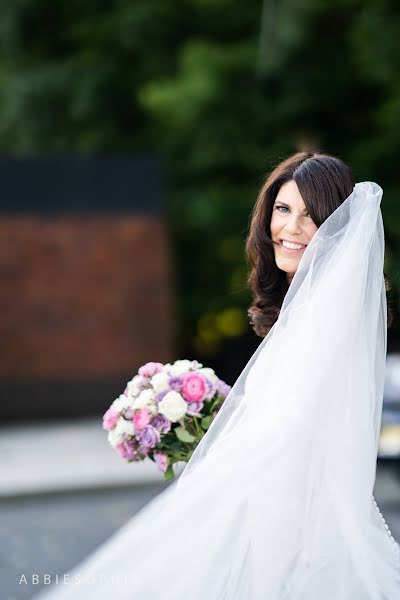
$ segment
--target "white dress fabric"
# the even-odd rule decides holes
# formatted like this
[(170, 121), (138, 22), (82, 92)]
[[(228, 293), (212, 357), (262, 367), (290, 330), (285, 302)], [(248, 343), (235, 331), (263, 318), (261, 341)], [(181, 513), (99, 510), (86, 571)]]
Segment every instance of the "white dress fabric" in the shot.
[(373, 497), (382, 406), (386, 344), (386, 298), (383, 275), (384, 235), (380, 206), (383, 190), (373, 182), (358, 183), (346, 201), (322, 224), (307, 247), (287, 293), (277, 322), (261, 343), (238, 378), (221, 409), (181, 475), (90, 556), (70, 572), (70, 583), (50, 586), (39, 598), (50, 600), (189, 600), (400, 600), (400, 551), (381, 515)]

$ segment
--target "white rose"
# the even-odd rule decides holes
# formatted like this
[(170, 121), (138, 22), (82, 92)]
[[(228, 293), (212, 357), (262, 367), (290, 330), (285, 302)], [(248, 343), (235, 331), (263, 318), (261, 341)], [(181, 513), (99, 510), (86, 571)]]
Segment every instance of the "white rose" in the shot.
[(174, 376), (178, 376), (190, 371), (191, 365), (192, 365), (191, 361), (184, 359), (186, 360), (178, 360), (171, 366), (170, 371), (171, 375)]
[(150, 389), (144, 389), (139, 395), (133, 402), (132, 404), (132, 408), (137, 409), (138, 409), (146, 407), (154, 401), (154, 392)]
[(136, 375), (132, 380), (127, 383), (128, 393), (130, 396), (135, 397), (140, 393), (141, 389), (140, 384), (143, 383), (144, 379), (141, 375)]
[(108, 440), (111, 445), (111, 446), (116, 447), (122, 441), (120, 436), (115, 434), (115, 429), (108, 431)]
[(108, 440), (113, 447), (123, 442), (124, 440), (124, 434), (133, 435), (135, 431), (134, 426), (132, 421), (128, 421), (121, 417), (118, 421), (114, 429), (109, 431), (108, 436)]
[(196, 370), (202, 368), (203, 366), (204, 365), (196, 360), (192, 360), (194, 361), (191, 361), (191, 368), (192, 370)]
[(131, 420), (127, 420), (123, 418), (120, 418), (117, 423), (114, 429), (114, 430), (117, 436), (118, 435), (123, 436), (124, 434), (133, 435), (134, 435), (135, 431), (135, 429), (132, 421)]
[(206, 367), (199, 369), (199, 373), (201, 373), (212, 383), (217, 383), (219, 379), (215, 373), (215, 371), (213, 369)]
[(130, 405), (130, 399), (125, 396), (126, 395), (121, 394), (112, 404), (113, 407), (120, 412), (125, 409)]
[(158, 409), (159, 413), (163, 414), (166, 418), (173, 422), (177, 421), (185, 415), (187, 408), (187, 404), (183, 398), (178, 392), (174, 391), (169, 391), (158, 404)]
[(150, 381), (153, 388), (156, 393), (158, 393), (169, 389), (169, 375), (165, 372), (160, 371), (162, 372), (157, 373), (152, 377)]
[(156, 402), (152, 402), (145, 407), (151, 412), (152, 416), (154, 416), (158, 414), (158, 406)]

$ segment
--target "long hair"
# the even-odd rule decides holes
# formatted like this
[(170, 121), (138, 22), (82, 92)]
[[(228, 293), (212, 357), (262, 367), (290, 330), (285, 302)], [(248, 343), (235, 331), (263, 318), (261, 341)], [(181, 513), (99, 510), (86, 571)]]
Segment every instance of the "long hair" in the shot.
[[(248, 311), (251, 324), (256, 334), (261, 337), (266, 336), (278, 317), (284, 297), (288, 289), (287, 273), (277, 267), (271, 236), (270, 226), (273, 204), (282, 185), (292, 179), (296, 182), (305, 205), (314, 223), (319, 227), (338, 206), (352, 193), (355, 183), (350, 168), (338, 158), (320, 152), (298, 152), (280, 163), (270, 174), (262, 186), (252, 212), (249, 231), (246, 241), (246, 251), (249, 267), (248, 284), (254, 297)], [(391, 314), (388, 310), (388, 324), (391, 324)], [(385, 275), (386, 290), (390, 288)]]

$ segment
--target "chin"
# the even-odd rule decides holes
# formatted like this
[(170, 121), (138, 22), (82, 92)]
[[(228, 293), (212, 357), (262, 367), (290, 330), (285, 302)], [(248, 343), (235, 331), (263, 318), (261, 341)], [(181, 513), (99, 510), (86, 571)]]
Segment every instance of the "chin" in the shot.
[(288, 263), (288, 261), (276, 261), (276, 263), (279, 269), (283, 271), (289, 276), (293, 276), (297, 269), (299, 262), (299, 261)]

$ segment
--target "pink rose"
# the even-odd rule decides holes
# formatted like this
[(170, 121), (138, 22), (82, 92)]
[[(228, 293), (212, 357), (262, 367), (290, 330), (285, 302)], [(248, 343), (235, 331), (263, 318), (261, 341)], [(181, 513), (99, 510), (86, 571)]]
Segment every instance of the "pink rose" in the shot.
[(205, 396), (207, 391), (207, 387), (206, 382), (203, 376), (193, 372), (191, 373), (189, 372), (183, 376), (183, 386), (181, 392), (186, 400), (190, 402), (195, 401), (201, 401)]
[(154, 454), (153, 454), (155, 462), (160, 469), (164, 472), (167, 470), (169, 462), (168, 458), (166, 454), (162, 452), (154, 452)]
[(138, 460), (139, 456), (139, 454), (135, 448), (130, 445), (126, 443), (123, 443), (116, 445), (115, 449), (120, 456), (122, 458), (130, 460)]
[(145, 408), (143, 408), (138, 410), (135, 414), (133, 418), (133, 422), (135, 429), (139, 430), (142, 429), (148, 425), (152, 417), (152, 416), (149, 410)]
[(138, 373), (142, 376), (147, 377), (151, 377), (155, 374), (161, 371), (163, 367), (163, 363), (153, 362), (149, 362), (144, 365), (140, 367)]
[(120, 416), (119, 412), (116, 408), (111, 406), (106, 412), (103, 417), (103, 429), (108, 430), (109, 430), (113, 429), (117, 422)]

